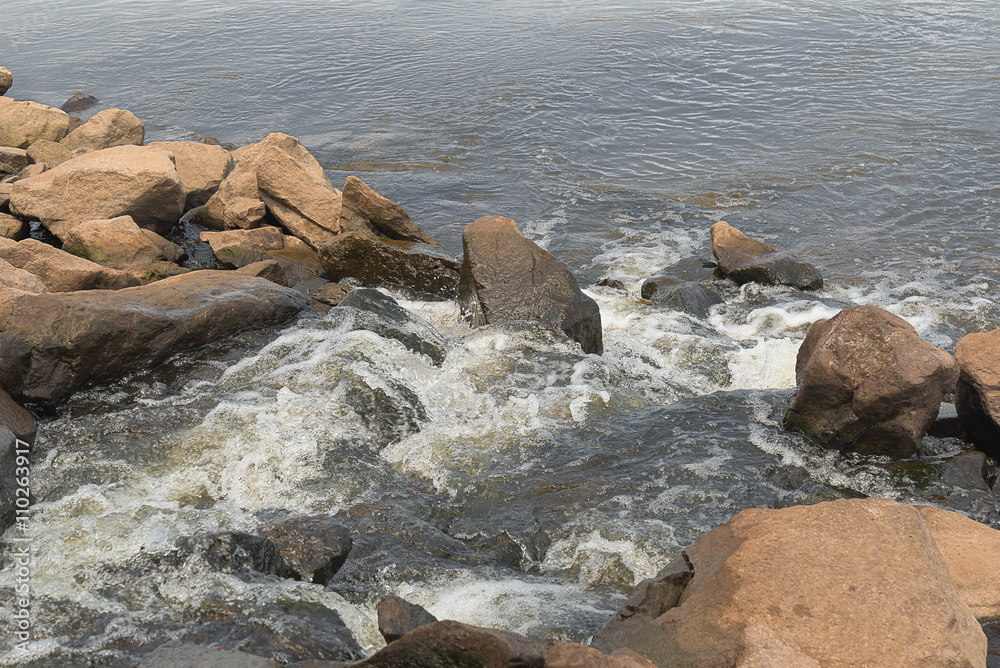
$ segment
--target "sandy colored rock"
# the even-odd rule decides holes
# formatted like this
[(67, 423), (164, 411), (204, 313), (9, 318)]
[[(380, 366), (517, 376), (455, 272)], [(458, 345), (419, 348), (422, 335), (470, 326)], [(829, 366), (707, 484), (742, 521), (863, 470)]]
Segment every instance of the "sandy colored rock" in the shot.
[(27, 179), (45, 173), (48, 169), (47, 165), (43, 163), (39, 163), (35, 164), (30, 164), (19, 172), (18, 176), (19, 180)]
[(328, 282), (309, 293), (310, 297), (320, 302), (330, 306), (337, 306), (352, 289), (350, 286), (332, 282)]
[(48, 245), (37, 240), (29, 238), (18, 242), (0, 238), (0, 258), (19, 268), (36, 275), (50, 292), (70, 292), (82, 290), (116, 290), (127, 287), (138, 285), (136, 279), (122, 271), (105, 267)]
[(961, 369), (956, 391), (956, 407), (962, 428), (968, 439), (980, 449), (996, 459), (1000, 454), (1000, 328), (987, 332), (968, 334), (959, 340), (955, 349), (955, 357)]
[(37, 140), (44, 139), (58, 142), (66, 136), (69, 126), (69, 116), (64, 112), (56, 108), (29, 101), (17, 101), (12, 98), (0, 96), (0, 146), (4, 146), (25, 149)]
[(60, 237), (65, 251), (104, 266), (122, 270), (137, 278), (143, 284), (188, 271), (172, 263), (170, 257), (177, 257), (179, 249), (176, 245), (150, 231), (139, 228), (128, 215), (113, 219), (86, 221), (74, 225)]
[(288, 286), (288, 281), (284, 271), (280, 263), (277, 260), (271, 259), (256, 262), (242, 266), (237, 271), (244, 274), (264, 278), (277, 284), (283, 286)]
[(9, 173), (18, 173), (33, 162), (25, 149), (0, 146), (0, 165), (4, 166)]
[(785, 417), (785, 427), (806, 433), (827, 447), (902, 458), (912, 456), (937, 415), (943, 396), (954, 389), (959, 375), (958, 365), (952, 356), (920, 338), (910, 324), (885, 310), (872, 306), (859, 306), (845, 309), (829, 320), (820, 320), (813, 324), (799, 349), (796, 365), (798, 392)]
[(11, 215), (0, 213), (0, 237), (17, 241), (27, 238), (30, 233), (30, 224), (26, 221)]
[(110, 381), (130, 373), (154, 367), (177, 353), (216, 341), (242, 330), (285, 323), (309, 305), (306, 296), (266, 280), (225, 271), (196, 271), (141, 286), (118, 291), (99, 290), (62, 294), (35, 294), (0, 289), (0, 384), (17, 400), (54, 405), (85, 385)]
[(627, 648), (619, 649), (609, 655), (594, 648), (576, 643), (557, 641), (546, 645), (543, 649), (543, 654), (545, 661), (545, 668), (656, 668), (655, 664), (644, 657)]
[(776, 632), (762, 623), (744, 628), (738, 654), (737, 668), (821, 668), (820, 662), (803, 654), (798, 644), (792, 636)]
[(5, 95), (13, 84), (13, 74), (8, 68), (0, 66), (0, 96)]
[(579, 343), (585, 353), (603, 354), (603, 337), (600, 310), (595, 301), (583, 293), (566, 265), (521, 234), (513, 220), (499, 216), (485, 216), (466, 226), (463, 231), (463, 257), (458, 297), (464, 315), (474, 326), (515, 321), (539, 322), (554, 327)]
[(724, 221), (719, 221), (712, 226), (710, 230), (714, 254), (721, 272), (738, 283), (754, 282), (769, 285), (787, 285), (806, 290), (822, 289), (823, 280), (819, 272), (813, 265), (803, 262), (764, 243), (750, 238)]
[(287, 154), (275, 146), (261, 153), (257, 159), (257, 180), (260, 196), (271, 213), (288, 232), (315, 248), (340, 231), (341, 202), (340, 194), (314, 179)]
[(185, 197), (184, 189), (172, 160), (168, 154), (148, 147), (120, 146), (80, 155), (38, 176), (16, 182), (12, 188), (10, 206), (13, 213), (28, 218), (78, 221), (116, 218), (127, 214), (140, 226), (164, 236), (170, 231), (182, 215)]
[(131, 111), (116, 109), (108, 109), (99, 112), (85, 123), (71, 132), (59, 143), (70, 152), (79, 149), (98, 150), (127, 145), (142, 146), (145, 138), (144, 125)]
[(476, 627), (449, 620), (445, 620), (423, 626), (395, 641), (356, 666), (370, 668), (394, 668), (426, 666), (463, 666), (489, 668), (543, 668), (544, 660), (540, 652), (525, 638), (513, 633)]
[(33, 293), (38, 293), (49, 292), (44, 283), (39, 277), (0, 258), (0, 287), (15, 289)]
[(201, 232), (199, 238), (210, 245), (217, 259), (226, 267), (236, 268), (271, 259), (266, 252), (270, 250), (281, 250), (284, 246), (284, 237), (280, 229), (272, 226), (265, 226), (248, 230), (235, 230), (219, 232)]
[(35, 142), (27, 149), (26, 153), (32, 162), (37, 163), (44, 164), (50, 169), (69, 160), (73, 157), (72, 153), (59, 143), (43, 139)]
[(413, 222), (402, 207), (376, 192), (356, 176), (350, 175), (345, 181), (342, 198), (339, 227), (348, 232), (366, 231), (395, 240), (418, 242), (433, 245), (440, 245)]
[(171, 142), (149, 142), (148, 147), (164, 151), (172, 155), (180, 178), (186, 192), (185, 211), (204, 205), (217, 190), (222, 182), (235, 166), (235, 162), (229, 152), (220, 146), (188, 141), (173, 141)]
[(187, 259), (187, 254), (183, 247), (174, 243), (150, 230), (142, 228), (140, 229), (148, 241), (159, 249), (161, 255), (166, 261), (175, 263), (183, 261)]

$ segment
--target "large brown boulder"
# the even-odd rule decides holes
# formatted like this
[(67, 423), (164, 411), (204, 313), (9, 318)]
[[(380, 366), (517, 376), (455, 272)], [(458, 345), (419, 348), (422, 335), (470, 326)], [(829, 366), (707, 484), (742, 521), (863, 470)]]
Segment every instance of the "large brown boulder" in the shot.
[(57, 166), (73, 158), (72, 153), (59, 143), (44, 139), (34, 142), (26, 151), (27, 155), (34, 164), (44, 164), (49, 169)]
[(415, 292), (424, 297), (435, 299), (449, 299), (455, 296), (459, 281), (459, 262), (443, 251), (441, 247), (422, 243), (392, 240), (377, 236), (369, 232), (347, 232), (332, 238), (320, 245), (318, 251), (328, 280), (336, 282), (351, 279), (365, 286), (380, 286), (401, 287)]
[(84, 221), (70, 227), (62, 234), (63, 250), (101, 265), (125, 271), (144, 283), (170, 275), (175, 275), (187, 271), (172, 263), (171, 258), (176, 258), (180, 251), (176, 245), (151, 231), (140, 228), (129, 215), (108, 220)]
[(23, 149), (0, 146), (0, 170), (12, 174), (18, 174), (32, 163), (27, 150)]
[(188, 141), (149, 142), (148, 147), (165, 152), (173, 156), (177, 171), (186, 193), (185, 211), (204, 205), (217, 190), (222, 182), (234, 167), (235, 163), (230, 153), (220, 146)]
[(714, 254), (722, 273), (740, 284), (754, 282), (769, 285), (787, 285), (806, 290), (823, 288), (823, 280), (819, 272), (813, 265), (803, 262), (764, 243), (750, 238), (724, 221), (719, 221), (712, 226), (710, 230)]
[(596, 302), (581, 291), (574, 276), (564, 264), (521, 234), (513, 220), (499, 216), (485, 216), (466, 226), (463, 232), (463, 258), (458, 294), (458, 299), (466, 318), (475, 326), (514, 321), (540, 322), (560, 330), (579, 343), (585, 353), (603, 354), (603, 336), (600, 311)]
[(340, 211), (340, 228), (346, 232), (366, 231), (391, 239), (416, 242), (433, 245), (439, 245), (434, 239), (413, 222), (402, 207), (377, 193), (355, 175), (347, 176), (344, 186)]
[(76, 157), (40, 175), (18, 181), (12, 186), (10, 205), (12, 212), (22, 217), (44, 220), (64, 220), (73, 221), (107, 219), (128, 215), (140, 226), (163, 236), (170, 231), (182, 215), (185, 198), (184, 189), (170, 155), (149, 147), (119, 146), (89, 153)]
[(955, 349), (955, 357), (961, 368), (955, 398), (955, 403), (961, 425), (966, 437), (980, 449), (995, 458), (1000, 457), (1000, 328), (988, 332), (968, 334), (959, 340)]
[(366, 660), (354, 665), (359, 667), (380, 668), (413, 668), (438, 666), (478, 668), (543, 668), (544, 660), (541, 653), (525, 638), (513, 633), (476, 627), (449, 620), (445, 620), (420, 627), (387, 646)]
[(5, 260), (0, 259), (0, 287), (10, 288), (34, 293), (49, 292), (44, 283), (38, 276), (11, 264)]
[(627, 648), (621, 648), (608, 655), (594, 648), (576, 643), (558, 641), (547, 644), (543, 649), (543, 654), (545, 661), (545, 668), (656, 668), (656, 664)]
[(943, 396), (954, 389), (960, 371), (952, 356), (920, 338), (908, 322), (876, 306), (859, 306), (845, 309), (829, 320), (820, 320), (813, 324), (799, 349), (796, 365), (798, 392), (785, 417), (785, 426), (813, 437), (827, 447), (904, 458), (915, 454), (927, 430), (936, 418)]
[(138, 285), (138, 281), (126, 272), (103, 266), (54, 247), (31, 238), (16, 242), (0, 238), (0, 259), (39, 277), (49, 292), (69, 292), (83, 290), (115, 290)]
[(199, 238), (210, 245), (215, 256), (226, 268), (238, 268), (269, 259), (268, 251), (284, 249), (284, 236), (279, 228), (272, 226), (263, 226), (246, 230), (239, 229), (219, 232), (201, 232)]
[(325, 183), (315, 180), (288, 154), (277, 148), (272, 147), (260, 155), (257, 161), (257, 180), (260, 197), (265, 203), (269, 212), (293, 235), (315, 248), (340, 231), (341, 198), (339, 193), (326, 187)]
[(5, 146), (26, 149), (34, 142), (41, 139), (47, 139), (51, 141), (59, 141), (65, 137), (68, 131), (70, 120), (66, 113), (56, 108), (29, 101), (17, 101), (12, 98), (0, 96), (0, 146)]
[(193, 349), (245, 329), (285, 323), (309, 305), (303, 294), (262, 279), (224, 271), (197, 271), (138, 287), (114, 291), (89, 291), (70, 294), (32, 294), (11, 290), (0, 290), (0, 383), (15, 399), (54, 405), (85, 384), (105, 382), (138, 370), (153, 367), (178, 352)]
[(741, 512), (726, 524), (707, 533), (685, 552), (694, 575), (676, 605), (615, 639), (610, 647), (596, 639), (594, 645), (606, 651), (617, 646), (628, 646), (661, 666), (684, 668), (732, 666), (748, 651), (747, 627), (763, 624), (776, 634), (781, 643), (828, 668), (923, 666), (984, 667), (986, 658), (986, 637), (955, 585), (930, 529), (916, 508), (886, 499), (851, 499), (775, 510), (754, 509)]
[(69, 151), (80, 149), (97, 150), (126, 145), (143, 146), (145, 134), (142, 122), (131, 111), (116, 109), (108, 109), (99, 112), (85, 123), (72, 131), (59, 143)]

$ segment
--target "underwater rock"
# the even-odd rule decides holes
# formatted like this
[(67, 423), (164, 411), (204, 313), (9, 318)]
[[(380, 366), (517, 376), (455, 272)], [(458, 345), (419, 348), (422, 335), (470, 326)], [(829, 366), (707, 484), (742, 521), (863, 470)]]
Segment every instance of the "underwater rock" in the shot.
[(696, 282), (679, 280), (671, 277), (664, 276), (645, 280), (641, 287), (641, 297), (650, 300), (653, 305), (675, 307), (698, 317), (705, 317), (713, 305), (725, 303), (719, 295)]
[(439, 332), (429, 323), (406, 310), (393, 299), (377, 290), (369, 288), (357, 288), (350, 291), (340, 302), (337, 310), (327, 317), (327, 321), (336, 327), (349, 319), (354, 329), (365, 329), (374, 332), (380, 336), (398, 341), (410, 350), (428, 356), (437, 366), (443, 362), (447, 354), (447, 344)]
[(236, 165), (231, 154), (220, 146), (209, 145), (200, 142), (178, 141), (150, 142), (147, 146), (167, 153), (173, 157), (179, 177), (184, 187), (186, 195), (184, 210), (187, 211), (205, 204)]
[(377, 193), (356, 176), (350, 175), (345, 181), (340, 212), (340, 229), (344, 232), (368, 232), (394, 240), (416, 242), (431, 245), (441, 245), (417, 225), (412, 220), (402, 207)]
[(283, 557), (273, 542), (264, 537), (237, 531), (226, 531), (182, 538), (177, 541), (176, 545), (182, 552), (196, 554), (215, 570), (225, 573), (235, 573), (251, 571), (281, 576), (285, 570)]
[(800, 261), (793, 257), (757, 240), (751, 239), (724, 221), (718, 221), (710, 229), (714, 253), (722, 273), (740, 284), (754, 282), (769, 285), (789, 285), (805, 290), (815, 290), (823, 287), (823, 280), (819, 272), (813, 265)]
[(920, 338), (910, 323), (874, 305), (846, 308), (829, 320), (819, 320), (812, 325), (798, 352), (796, 364), (798, 391), (784, 418), (785, 426), (813, 437), (826, 447), (903, 458), (913, 455), (936, 416), (944, 395), (953, 390), (959, 374), (958, 364), (952, 356)]
[(406, 601), (398, 596), (389, 596), (381, 599), (377, 606), (378, 630), (387, 643), (391, 643), (412, 631), (425, 625), (437, 622), (437, 618), (420, 606)]
[(283, 576), (326, 586), (348, 558), (352, 547), (351, 531), (327, 515), (314, 515), (287, 519), (267, 525), (259, 530), (261, 536), (271, 541), (280, 553), (284, 561)]
[(138, 668), (176, 668), (190, 666), (200, 668), (278, 668), (281, 664), (275, 661), (243, 652), (224, 650), (204, 645), (171, 641), (162, 645), (147, 656), (140, 662)]
[(97, 98), (82, 92), (76, 92), (59, 108), (68, 113), (75, 113), (87, 110), (100, 101)]
[(140, 285), (138, 280), (126, 272), (101, 265), (59, 249), (34, 239), (29, 238), (18, 242), (6, 239), (0, 239), (0, 259), (39, 277), (49, 292), (69, 292), (85, 290), (113, 290)]
[(100, 111), (85, 123), (70, 132), (59, 143), (69, 151), (84, 149), (93, 151), (120, 146), (142, 146), (145, 138), (144, 124), (130, 111), (113, 108)]
[(407, 634), (384, 648), (356, 666), (375, 668), (398, 668), (402, 666), (457, 666), (509, 668), (543, 668), (544, 660), (541, 653), (528, 639), (513, 633), (476, 627), (449, 620), (445, 620), (423, 626)]
[(0, 96), (0, 146), (27, 149), (33, 142), (42, 139), (58, 142), (66, 136), (69, 130), (70, 118), (64, 111), (49, 106), (29, 101), (17, 101), (12, 98)]

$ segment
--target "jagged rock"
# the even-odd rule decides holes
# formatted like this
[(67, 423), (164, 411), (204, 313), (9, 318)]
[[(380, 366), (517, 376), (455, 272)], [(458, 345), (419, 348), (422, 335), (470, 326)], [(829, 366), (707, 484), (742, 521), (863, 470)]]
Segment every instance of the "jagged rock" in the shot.
[(5, 169), (3, 170), (9, 173), (17, 174), (32, 163), (27, 151), (23, 149), (0, 146), (0, 163)]
[(138, 285), (138, 281), (126, 272), (102, 266), (31, 238), (16, 242), (0, 237), (0, 258), (14, 266), (31, 273), (40, 278), (49, 292), (69, 292), (83, 290), (115, 290)]
[(82, 92), (76, 92), (59, 108), (68, 113), (75, 113), (87, 110), (100, 101), (97, 98)]
[(910, 323), (873, 305), (845, 309), (829, 320), (820, 320), (813, 324), (799, 349), (796, 365), (798, 392), (785, 417), (785, 427), (806, 433), (827, 447), (904, 458), (915, 454), (927, 430), (936, 418), (943, 396), (954, 389), (959, 375), (958, 365), (952, 356), (920, 338)]
[(144, 125), (131, 111), (116, 109), (108, 109), (99, 112), (84, 124), (70, 132), (59, 143), (70, 152), (78, 149), (99, 150), (120, 146), (142, 146), (145, 138)]
[(745, 627), (739, 648), (736, 668), (821, 668), (820, 663), (814, 659), (803, 654), (798, 644), (792, 636), (777, 632), (762, 623)]
[(31, 144), (26, 151), (27, 156), (33, 163), (46, 165), (49, 170), (73, 158), (72, 153), (59, 143), (44, 139), (41, 139)]
[(173, 156), (179, 177), (185, 189), (186, 197), (184, 209), (188, 210), (204, 205), (217, 190), (222, 182), (235, 166), (235, 162), (229, 152), (220, 146), (210, 145), (198, 142), (176, 141), (150, 142), (147, 146), (154, 149), (163, 151)]
[(256, 262), (240, 267), (237, 271), (248, 275), (260, 277), (282, 286), (288, 286), (287, 278), (281, 263), (274, 259), (269, 259)]
[(724, 221), (719, 221), (712, 226), (710, 230), (714, 253), (722, 273), (740, 284), (754, 282), (769, 285), (789, 285), (805, 290), (821, 289), (823, 285), (823, 280), (817, 269), (813, 265), (803, 262), (764, 243), (749, 238), (741, 232)]
[(38, 276), (11, 264), (5, 260), (0, 259), (0, 287), (11, 288), (33, 293), (49, 292), (43, 281)]
[(425, 625), (437, 622), (437, 618), (420, 606), (406, 601), (398, 596), (389, 596), (381, 599), (377, 606), (378, 630), (387, 643), (391, 643), (407, 634)]
[(139, 664), (139, 668), (278, 668), (282, 665), (276, 661), (243, 652), (224, 650), (203, 645), (171, 641), (162, 645), (147, 656)]
[(400, 206), (377, 193), (360, 179), (352, 175), (346, 178), (343, 192), (339, 227), (346, 232), (368, 232), (394, 240), (417, 242), (432, 245), (440, 245), (412, 221), (407, 213)]
[(0, 96), (0, 146), (5, 146), (26, 149), (35, 141), (45, 139), (58, 142), (66, 136), (69, 126), (69, 116), (64, 112), (56, 108), (29, 101), (18, 101), (8, 97)]
[(26, 221), (11, 215), (0, 213), (0, 237), (15, 241), (19, 241), (28, 237), (30, 233), (30, 224)]
[(392, 240), (376, 236), (367, 232), (348, 232), (339, 235), (325, 242), (317, 249), (328, 279), (335, 282), (350, 279), (367, 286), (383, 286), (400, 287), (413, 291), (420, 296), (437, 299), (447, 299), (455, 297), (458, 285), (460, 264), (439, 247), (421, 243)]
[(323, 585), (327, 585), (346, 560), (352, 548), (350, 530), (336, 522), (333, 518), (323, 515), (315, 515), (293, 518), (273, 523), (262, 528), (259, 533), (273, 543), (283, 557), (285, 567), (283, 573), (285, 577)]
[(182, 215), (185, 196), (184, 189), (170, 156), (162, 151), (139, 146), (118, 146), (78, 156), (38, 176), (16, 182), (12, 188), (10, 205), (12, 212), (24, 218), (71, 221), (109, 219), (129, 214), (139, 226), (165, 236)]
[(656, 668), (655, 664), (630, 649), (624, 648), (616, 650), (611, 654), (606, 654), (594, 648), (576, 643), (557, 641), (546, 645), (543, 650), (545, 668)]
[(572, 274), (563, 263), (522, 235), (513, 220), (499, 216), (485, 216), (466, 226), (463, 232), (464, 258), (462, 262), (458, 298), (466, 318), (476, 327), (486, 324), (519, 321), (540, 322), (560, 330), (579, 343), (585, 353), (603, 354), (603, 338), (600, 311), (595, 301), (582, 292)]
[(6, 93), (13, 84), (13, 74), (8, 68), (0, 66), (0, 96), (6, 95)]
[(217, 259), (226, 267), (237, 268), (270, 259), (267, 251), (284, 249), (284, 236), (279, 228), (271, 226), (263, 226), (258, 228), (246, 230), (235, 230), (220, 232), (201, 232), (199, 238), (210, 245)]
[(377, 290), (366, 288), (358, 288), (350, 291), (341, 301), (335, 315), (331, 315), (328, 321), (336, 327), (350, 322), (353, 329), (366, 329), (386, 338), (398, 341), (409, 350), (425, 355), (438, 365), (443, 362), (447, 354), (447, 345), (444, 339), (433, 326), (401, 307), (393, 298), (383, 294)]
[(958, 341), (955, 350), (955, 357), (961, 369), (955, 396), (955, 403), (960, 423), (967, 438), (981, 450), (995, 458), (1000, 458), (1000, 366), (1000, 328), (988, 332), (967, 334)]
[(225, 531), (181, 538), (175, 544), (182, 553), (196, 554), (215, 570), (226, 573), (238, 573), (250, 571), (281, 576), (285, 569), (283, 557), (275, 545), (268, 538), (238, 531)]
[(641, 297), (650, 300), (654, 305), (675, 307), (699, 317), (705, 317), (713, 305), (725, 303), (719, 295), (696, 282), (679, 280), (671, 277), (660, 277), (644, 281), (641, 287)]
[(101, 290), (61, 294), (34, 294), (0, 289), (0, 383), (15, 399), (53, 405), (86, 384), (105, 382), (135, 371), (153, 367), (179, 352), (193, 349), (243, 330), (285, 323), (309, 305), (303, 294), (258, 278), (222, 271), (196, 271), (139, 287), (113, 291)]
[(352, 288), (342, 284), (329, 282), (310, 292), (309, 296), (322, 303), (332, 306), (336, 306), (340, 304)]
[(475, 627), (448, 620), (420, 627), (387, 646), (366, 660), (355, 665), (359, 667), (384, 668), (447, 666), (459, 666), (471, 668), (543, 668), (544, 660), (540, 652), (525, 638), (513, 633)]
[(315, 248), (340, 231), (341, 199), (339, 192), (328, 187), (327, 183), (314, 179), (289, 155), (277, 147), (271, 147), (257, 156), (257, 183), (260, 197), (270, 212), (288, 232)]

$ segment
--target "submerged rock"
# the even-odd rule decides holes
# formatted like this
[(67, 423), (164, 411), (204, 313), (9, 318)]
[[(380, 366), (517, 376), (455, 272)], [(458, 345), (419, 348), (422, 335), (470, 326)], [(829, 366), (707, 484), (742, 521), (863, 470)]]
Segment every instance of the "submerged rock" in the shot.
[(789, 285), (805, 290), (815, 290), (823, 287), (823, 280), (817, 269), (813, 265), (800, 261), (793, 257), (757, 240), (751, 239), (724, 221), (719, 221), (710, 228), (713, 250), (721, 272), (739, 284), (754, 282), (769, 285)]
[(142, 146), (145, 138), (144, 125), (131, 111), (118, 109), (108, 109), (97, 113), (85, 123), (70, 132), (59, 143), (70, 152), (79, 149), (98, 150), (121, 146)]
[(360, 179), (352, 175), (347, 177), (344, 185), (340, 217), (340, 229), (345, 232), (368, 232), (394, 240), (416, 242), (431, 245), (439, 245), (434, 239), (413, 222), (402, 207), (377, 193)]
[(70, 119), (66, 113), (56, 108), (29, 101), (18, 101), (8, 97), (0, 96), (0, 146), (5, 146), (26, 149), (37, 140), (44, 139), (57, 142), (64, 138), (69, 130)]
[(988, 332), (968, 334), (959, 340), (955, 349), (955, 357), (961, 368), (955, 396), (958, 416), (965, 436), (980, 449), (996, 459), (1000, 457), (1000, 328)]
[(406, 601), (398, 596), (389, 596), (381, 599), (377, 606), (378, 630), (387, 643), (391, 643), (407, 634), (421, 627), (439, 621), (436, 617), (420, 606)]
[(383, 668), (446, 666), (455, 666), (511, 668), (543, 668), (545, 663), (540, 651), (525, 638), (513, 633), (476, 627), (447, 620), (422, 626), (390, 644), (366, 660), (355, 665), (360, 667)]
[(400, 306), (394, 299), (376, 290), (368, 288), (358, 288), (350, 291), (340, 302), (339, 307), (326, 318), (332, 326), (339, 326), (349, 321), (353, 329), (366, 329), (374, 332), (383, 338), (394, 339), (410, 350), (428, 356), (437, 366), (443, 362), (447, 354), (447, 344), (439, 332), (429, 323)]
[(225, 573), (244, 573), (249, 571), (281, 576), (285, 569), (283, 557), (276, 546), (271, 541), (264, 537), (237, 531), (225, 531), (182, 538), (177, 541), (177, 548), (183, 553), (196, 555), (205, 561), (212, 569)]
[(261, 536), (271, 541), (282, 556), (284, 563), (282, 576), (326, 586), (348, 558), (352, 547), (351, 531), (327, 515), (314, 515), (289, 518), (263, 527), (259, 532)]
[(675, 307), (698, 317), (705, 317), (713, 305), (725, 303), (719, 295), (696, 282), (680, 280), (675, 278), (665, 276), (644, 281), (641, 287), (641, 297), (650, 300), (653, 305)]
[(872, 306), (859, 306), (845, 309), (829, 320), (820, 320), (813, 324), (799, 350), (796, 363), (797, 394), (785, 417), (785, 427), (806, 433), (827, 447), (902, 458), (913, 455), (936, 416), (943, 397), (954, 389), (959, 375), (958, 365), (952, 356), (920, 338), (910, 324), (885, 310)]
[(103, 266), (36, 240), (31, 238), (16, 242), (0, 238), (0, 259), (4, 260), (12, 265), (37, 276), (42, 281), (49, 292), (70, 292), (84, 290), (114, 290), (139, 285), (139, 281), (124, 271)]
[(603, 354), (603, 338), (600, 311), (595, 301), (582, 292), (572, 274), (563, 263), (522, 235), (513, 220), (499, 216), (485, 216), (466, 226), (463, 232), (464, 253), (458, 295), (465, 316), (474, 326), (515, 321), (529, 321), (540, 322), (560, 330), (579, 343), (585, 353)]
[(184, 667), (199, 668), (279, 668), (281, 664), (276, 661), (243, 652), (232, 651), (199, 644), (172, 641), (163, 644), (151, 653), (140, 662), (138, 668), (180, 668)]
[(99, 102), (97, 98), (82, 92), (76, 92), (59, 108), (68, 113), (75, 113), (87, 110)]
[(231, 154), (220, 146), (210, 145), (198, 142), (178, 141), (149, 142), (148, 147), (165, 152), (173, 157), (178, 174), (186, 193), (184, 211), (204, 205), (217, 190), (222, 182), (235, 166)]

